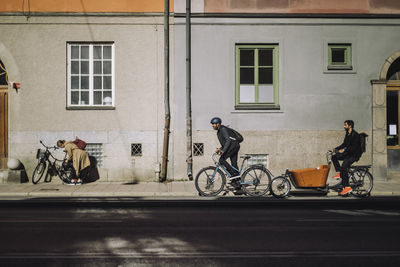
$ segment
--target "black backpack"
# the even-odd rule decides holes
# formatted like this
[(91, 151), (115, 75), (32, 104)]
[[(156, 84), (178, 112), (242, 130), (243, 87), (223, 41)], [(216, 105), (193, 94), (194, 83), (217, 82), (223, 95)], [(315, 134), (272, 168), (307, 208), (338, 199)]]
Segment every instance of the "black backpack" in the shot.
[(225, 127), (228, 129), (230, 137), (234, 138), (238, 143), (239, 143), (243, 142), (244, 138), (243, 137), (240, 133), (233, 129), (228, 127)]
[(360, 138), (361, 142), (360, 141), (361, 145), (361, 150), (363, 154), (366, 150), (366, 141), (368, 140), (366, 140), (368, 136), (366, 133), (361, 133), (359, 134)]

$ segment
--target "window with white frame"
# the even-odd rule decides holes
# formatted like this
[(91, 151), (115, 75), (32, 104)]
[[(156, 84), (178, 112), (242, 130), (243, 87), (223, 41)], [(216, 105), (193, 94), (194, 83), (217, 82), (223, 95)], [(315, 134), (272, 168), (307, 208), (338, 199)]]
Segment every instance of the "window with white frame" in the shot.
[(68, 75), (68, 81), (67, 106), (71, 108), (90, 107), (114, 107), (115, 90), (114, 85), (114, 43), (68, 43), (68, 65), (67, 69)]

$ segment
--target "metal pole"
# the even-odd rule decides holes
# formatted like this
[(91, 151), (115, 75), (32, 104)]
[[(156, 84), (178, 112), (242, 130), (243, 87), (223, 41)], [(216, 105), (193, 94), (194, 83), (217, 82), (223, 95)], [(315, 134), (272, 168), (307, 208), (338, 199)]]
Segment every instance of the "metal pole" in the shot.
[(186, 0), (186, 117), (187, 129), (186, 133), (187, 137), (187, 173), (189, 180), (193, 180), (192, 165), (193, 165), (192, 148), (192, 126), (191, 103), (191, 26), (190, 22), (191, 8), (191, 0)]
[(161, 182), (166, 181), (167, 175), (168, 156), (170, 125), (170, 114), (169, 91), (169, 0), (164, 0), (164, 92), (165, 114), (165, 118), (164, 137), (163, 144), (162, 165), (161, 172), (159, 180)]

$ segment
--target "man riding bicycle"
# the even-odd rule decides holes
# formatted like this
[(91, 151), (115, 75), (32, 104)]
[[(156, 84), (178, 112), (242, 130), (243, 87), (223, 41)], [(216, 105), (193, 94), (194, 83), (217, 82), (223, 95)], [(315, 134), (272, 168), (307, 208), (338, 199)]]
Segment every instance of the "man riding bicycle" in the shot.
[[(338, 174), (333, 178), (342, 178), (343, 189), (340, 194), (345, 195), (351, 192), (353, 190), (349, 185), (348, 169), (352, 164), (360, 159), (362, 153), (361, 146), (361, 140), (360, 136), (354, 129), (354, 122), (351, 120), (346, 120), (344, 123), (344, 128), (346, 132), (345, 136), (344, 141), (340, 146), (336, 147), (337, 153), (332, 156), (332, 161), (334, 165), (335, 169)], [(340, 165), (339, 160), (343, 160), (342, 165)]]
[[(231, 183), (236, 180), (241, 178), (239, 174), (237, 160), (238, 162), (238, 154), (240, 147), (239, 141), (235, 135), (234, 136), (233, 130), (221, 124), (222, 120), (217, 117), (211, 118), (211, 123), (214, 130), (217, 130), (217, 136), (219, 141), (221, 145), (221, 148), (217, 148), (217, 152), (220, 156), (219, 162), (224, 166), (231, 176)], [(230, 159), (232, 166), (227, 162), (227, 158), (231, 158)], [(239, 190), (240, 186), (235, 189)]]

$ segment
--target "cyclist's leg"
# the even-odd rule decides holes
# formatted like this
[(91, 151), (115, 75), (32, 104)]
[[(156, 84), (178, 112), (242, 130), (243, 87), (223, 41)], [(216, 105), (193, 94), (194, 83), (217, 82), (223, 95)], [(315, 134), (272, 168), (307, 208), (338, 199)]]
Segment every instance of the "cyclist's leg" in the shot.
[(349, 157), (344, 159), (341, 167), (340, 170), (342, 180), (342, 184), (344, 188), (345, 187), (349, 186), (349, 182), (348, 171), (349, 167), (355, 162), (357, 161), (357, 159), (353, 157)]
[(220, 164), (226, 169), (231, 176), (235, 176), (235, 171), (232, 167), (226, 160), (227, 159), (226, 155), (222, 154), (219, 160)]
[[(219, 162), (224, 166), (231, 176), (238, 176), (239, 174), (239, 172), (233, 168), (232, 167), (226, 160), (228, 158), (230, 158), (232, 162), (232, 160), (231, 157), (234, 156), (235, 152), (235, 149), (233, 148), (231, 149), (230, 147), (227, 152), (223, 153), (220, 158)], [(236, 152), (236, 168), (237, 166), (237, 157), (238, 149)]]
[(331, 159), (332, 162), (335, 168), (335, 171), (338, 172), (340, 171), (341, 167), (339, 161), (340, 160), (344, 160), (345, 157), (344, 157), (343, 153), (338, 153), (334, 155), (333, 155)]
[(231, 163), (232, 167), (236, 168), (235, 169), (235, 170), (239, 170), (238, 163), (238, 155), (240, 147), (240, 146), (238, 143), (232, 151), (230, 158)]

